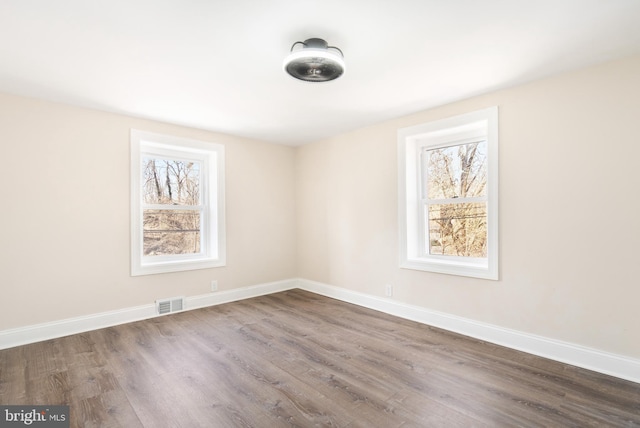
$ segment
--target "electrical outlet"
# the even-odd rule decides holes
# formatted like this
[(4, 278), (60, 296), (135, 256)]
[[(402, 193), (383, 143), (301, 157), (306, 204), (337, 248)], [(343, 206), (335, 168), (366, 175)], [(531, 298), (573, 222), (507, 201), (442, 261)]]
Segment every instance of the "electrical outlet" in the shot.
[(212, 280), (211, 283), (211, 291), (214, 292), (218, 290), (218, 285), (217, 280)]
[(388, 297), (392, 297), (393, 295), (393, 287), (391, 284), (387, 284), (385, 287), (385, 295)]

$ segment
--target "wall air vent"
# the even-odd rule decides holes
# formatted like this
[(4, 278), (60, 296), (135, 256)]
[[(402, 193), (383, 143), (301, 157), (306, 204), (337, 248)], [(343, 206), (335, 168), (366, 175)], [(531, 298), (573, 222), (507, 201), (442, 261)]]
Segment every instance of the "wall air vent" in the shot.
[(159, 300), (156, 301), (156, 307), (158, 315), (166, 314), (183, 310), (185, 306), (184, 303), (184, 297), (171, 298), (173, 299)]

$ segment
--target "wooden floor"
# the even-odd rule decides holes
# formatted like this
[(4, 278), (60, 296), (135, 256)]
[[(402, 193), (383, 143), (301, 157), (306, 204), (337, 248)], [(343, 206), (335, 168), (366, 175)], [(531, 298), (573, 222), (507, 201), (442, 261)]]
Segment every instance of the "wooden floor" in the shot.
[(0, 404), (69, 404), (72, 427), (307, 427), (314, 426), (357, 427), (581, 427), (598, 426), (640, 427), (640, 384), (632, 383), (483, 342), (299, 290), (294, 290), (228, 304), (195, 310), (0, 351)]

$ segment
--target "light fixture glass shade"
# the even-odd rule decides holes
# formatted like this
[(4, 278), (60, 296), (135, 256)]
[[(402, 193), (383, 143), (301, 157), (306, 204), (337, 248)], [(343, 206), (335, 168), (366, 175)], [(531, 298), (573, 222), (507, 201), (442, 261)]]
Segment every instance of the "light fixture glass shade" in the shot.
[(286, 72), (297, 79), (310, 82), (323, 82), (333, 80), (341, 76), (345, 70), (345, 63), (341, 51), (337, 48), (327, 46), (326, 42), (321, 39), (309, 39), (304, 42), (296, 42), (294, 46), (299, 43), (305, 45), (301, 50), (293, 51), (284, 59), (283, 67)]

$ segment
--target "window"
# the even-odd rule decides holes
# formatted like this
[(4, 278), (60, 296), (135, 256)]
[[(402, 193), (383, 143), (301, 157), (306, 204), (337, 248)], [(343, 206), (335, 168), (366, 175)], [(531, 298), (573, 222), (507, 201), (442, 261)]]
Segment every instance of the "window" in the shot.
[(398, 130), (399, 172), (400, 265), (404, 268), (498, 280), (498, 108), (493, 108)]
[(223, 145), (131, 130), (131, 275), (141, 275), (225, 266), (224, 189), (224, 149)]

